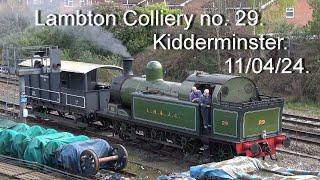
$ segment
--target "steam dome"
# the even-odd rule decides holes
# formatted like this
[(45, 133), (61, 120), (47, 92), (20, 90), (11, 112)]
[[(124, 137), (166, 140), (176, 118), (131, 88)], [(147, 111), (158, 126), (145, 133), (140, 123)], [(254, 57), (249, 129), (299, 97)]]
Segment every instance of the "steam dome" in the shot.
[(163, 69), (161, 63), (157, 61), (150, 61), (147, 65), (147, 71), (146, 80), (149, 81), (163, 80)]

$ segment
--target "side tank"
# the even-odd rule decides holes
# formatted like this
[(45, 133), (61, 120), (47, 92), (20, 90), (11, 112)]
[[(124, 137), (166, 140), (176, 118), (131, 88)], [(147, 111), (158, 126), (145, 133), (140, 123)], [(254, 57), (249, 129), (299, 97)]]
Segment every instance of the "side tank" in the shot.
[(120, 91), (121, 101), (125, 105), (129, 106), (131, 105), (132, 95), (130, 95), (134, 92), (143, 92), (143, 91), (165, 95), (167, 96), (178, 97), (179, 91), (179, 89), (181, 85), (181, 83), (172, 82), (166, 81), (163, 80), (163, 69), (161, 64), (157, 61), (150, 61), (147, 65), (147, 72), (146, 77), (132, 77), (132, 76), (126, 79), (123, 83)]

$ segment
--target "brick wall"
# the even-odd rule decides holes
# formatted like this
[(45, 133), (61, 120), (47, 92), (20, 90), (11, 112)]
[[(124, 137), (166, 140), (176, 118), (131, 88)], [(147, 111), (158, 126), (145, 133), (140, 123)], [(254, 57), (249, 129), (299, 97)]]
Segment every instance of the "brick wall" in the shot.
[(312, 18), (312, 10), (308, 3), (308, 0), (296, 0), (296, 1), (293, 7), (291, 8), (294, 8), (294, 18), (289, 18), (291, 19), (286, 18), (285, 13), (284, 14), (284, 18), (285, 18), (287, 22), (294, 24), (300, 27), (306, 26), (308, 23)]

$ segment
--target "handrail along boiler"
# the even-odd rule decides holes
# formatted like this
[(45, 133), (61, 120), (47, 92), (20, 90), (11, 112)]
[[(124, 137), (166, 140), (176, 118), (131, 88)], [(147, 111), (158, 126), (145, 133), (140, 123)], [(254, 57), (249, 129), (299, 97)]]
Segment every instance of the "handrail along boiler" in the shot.
[[(167, 81), (163, 80), (163, 72), (162, 65), (156, 61), (150, 61), (147, 65), (146, 76), (140, 77), (133, 75), (132, 68), (133, 58), (128, 57), (123, 59), (123, 68), (117, 66), (103, 65), (65, 61), (61, 61), (61, 72), (53, 75), (34, 75), (26, 76), (28, 99), (34, 110), (42, 115), (48, 115), (57, 110), (61, 117), (72, 113), (78, 121), (89, 123), (99, 121), (105, 126), (112, 127), (115, 134), (119, 135), (123, 139), (138, 138), (146, 140), (154, 148), (160, 148), (165, 145), (181, 148), (187, 152), (196, 152), (204, 145), (208, 145), (210, 154), (217, 160), (231, 159), (234, 155), (244, 155), (254, 157), (264, 157), (276, 153), (276, 147), (283, 145), (287, 147), (290, 143), (289, 139), (281, 133), (282, 125), (281, 119), (284, 99), (260, 95), (256, 86), (250, 79), (243, 77), (219, 74), (210, 74), (198, 72), (191, 75), (181, 83)], [(212, 96), (212, 104), (210, 110), (212, 129), (206, 133), (203, 128), (200, 108), (198, 104), (189, 102), (188, 97), (192, 86), (197, 86), (199, 90), (209, 89)], [(108, 84), (101, 85), (97, 78), (97, 71), (102, 68), (119, 71), (122, 75), (114, 76)], [(20, 65), (31, 65), (25, 62)]]

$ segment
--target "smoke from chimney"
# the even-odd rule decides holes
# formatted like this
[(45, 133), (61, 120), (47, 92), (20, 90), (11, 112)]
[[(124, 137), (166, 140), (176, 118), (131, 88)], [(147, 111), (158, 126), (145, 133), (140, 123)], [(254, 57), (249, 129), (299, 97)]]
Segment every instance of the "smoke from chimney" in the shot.
[[(56, 27), (63, 32), (70, 33), (76, 38), (83, 38), (87, 41), (93, 46), (97, 47), (105, 51), (108, 51), (112, 53), (117, 54), (124, 57), (131, 57), (131, 56), (126, 47), (122, 43), (121, 41), (114, 37), (112, 33), (105, 30), (101, 28), (97, 27), (85, 26), (87, 27)], [(61, 2), (55, 1), (52, 3), (45, 3), (34, 5), (33, 3), (29, 3), (28, 6), (24, 5), (23, 8), (18, 8), (21, 6), (18, 4), (12, 4), (10, 0), (8, 3), (9, 8), (5, 11), (0, 10), (0, 22), (9, 22), (9, 20), (12, 20), (12, 17), (20, 17), (26, 19), (28, 23), (24, 29), (17, 29), (16, 31), (11, 29), (8, 24), (8, 29), (3, 32), (3, 35), (7, 35), (13, 32), (22, 31), (28, 28), (35, 28), (34, 17), (34, 10), (42, 10), (44, 15), (50, 13), (58, 13), (59, 9), (61, 6)], [(86, 11), (91, 10), (91, 7), (86, 7), (81, 10)], [(76, 9), (72, 9), (67, 13), (71, 13)], [(36, 31), (42, 28), (41, 27), (37, 27)], [(0, 41), (6, 39), (2, 37)], [(0, 36), (1, 34), (1, 28), (0, 30)], [(13, 27), (16, 28), (16, 26)]]

